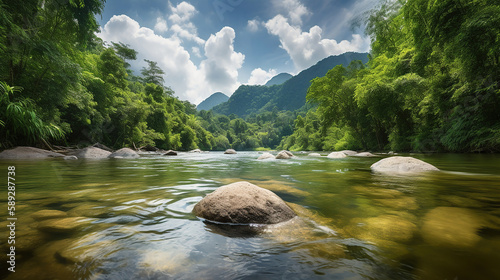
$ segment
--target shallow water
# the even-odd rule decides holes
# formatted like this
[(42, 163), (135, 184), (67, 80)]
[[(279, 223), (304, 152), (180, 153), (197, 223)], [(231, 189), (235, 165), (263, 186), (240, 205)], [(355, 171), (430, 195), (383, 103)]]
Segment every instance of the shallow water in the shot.
[[(438, 167), (443, 171), (416, 176), (388, 176), (371, 173), (369, 166), (381, 158), (356, 158), (334, 159), (309, 157), (300, 154), (295, 159), (257, 161), (257, 152), (243, 152), (233, 155), (212, 152), (199, 154), (182, 153), (175, 157), (142, 157), (138, 159), (90, 160), (65, 161), (59, 160), (17, 161), (0, 161), (1, 178), (6, 178), (8, 166), (15, 165), (16, 172), (16, 272), (11, 274), (3, 264), (0, 279), (315, 279), (500, 279), (500, 158), (496, 155), (412, 155)], [(190, 211), (201, 198), (222, 185), (243, 180), (248, 181), (273, 191), (289, 203), (300, 216), (287, 223), (258, 230), (258, 234), (239, 228), (217, 226), (205, 223), (194, 216)], [(7, 261), (7, 189), (0, 198), (5, 209), (0, 211), (2, 264)], [(67, 216), (45, 220), (34, 214), (41, 210), (61, 210)], [(48, 221), (65, 219), (62, 223), (75, 224), (66, 229), (56, 230), (47, 225)]]

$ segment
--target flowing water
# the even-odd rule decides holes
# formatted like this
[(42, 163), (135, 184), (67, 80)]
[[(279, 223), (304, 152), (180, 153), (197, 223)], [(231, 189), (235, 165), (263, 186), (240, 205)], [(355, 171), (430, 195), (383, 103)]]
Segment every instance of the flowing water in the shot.
[[(234, 156), (212, 152), (199, 154), (182, 153), (175, 157), (145, 156), (138, 159), (88, 160), (65, 161), (61, 160), (0, 161), (2, 178), (7, 178), (8, 165), (16, 168), (16, 273), (9, 272), (6, 265), (8, 249), (7, 188), (0, 198), (4, 209), (0, 210), (1, 279), (320, 279), (500, 279), (500, 157), (496, 155), (412, 155), (439, 167), (441, 171), (415, 176), (390, 176), (371, 173), (369, 166), (381, 158), (356, 158), (334, 159), (310, 157), (301, 155), (289, 160), (257, 160), (258, 152), (241, 152)], [(190, 212), (196, 203), (218, 187), (235, 181), (248, 181), (273, 191), (286, 201), (298, 213), (298, 217), (287, 223), (262, 229), (257, 235), (236, 227), (219, 226), (203, 222)], [(59, 210), (50, 212), (40, 210)]]

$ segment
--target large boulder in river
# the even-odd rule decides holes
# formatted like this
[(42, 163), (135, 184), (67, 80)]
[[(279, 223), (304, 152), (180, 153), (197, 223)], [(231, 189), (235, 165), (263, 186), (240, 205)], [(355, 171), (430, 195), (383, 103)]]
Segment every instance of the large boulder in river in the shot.
[(331, 153), (326, 157), (336, 159), (340, 158), (344, 158), (348, 156), (345, 153), (341, 152), (333, 152)]
[(0, 159), (37, 159), (50, 158), (52, 157), (61, 158), (65, 156), (62, 154), (49, 151), (32, 147), (19, 146), (15, 148), (3, 151), (0, 154)]
[(195, 215), (206, 220), (220, 223), (243, 224), (273, 224), (286, 221), (296, 216), (295, 212), (279, 197), (269, 190), (259, 187), (248, 182), (236, 182), (219, 188), (208, 195), (195, 205), (193, 212)]
[(140, 157), (138, 153), (129, 148), (123, 148), (121, 149), (116, 151), (109, 155), (109, 158), (136, 158)]
[(362, 153), (357, 153), (353, 155), (350, 156), (359, 157), (374, 157), (376, 156), (369, 152), (360, 152)]
[(237, 152), (233, 149), (228, 149), (223, 153), (226, 154), (236, 154)]
[(93, 159), (101, 159), (108, 158), (112, 153), (108, 151), (95, 147), (86, 147), (88, 148), (81, 149), (77, 151), (74, 155), (78, 157), (78, 158)]
[(371, 166), (372, 171), (376, 172), (387, 173), (410, 173), (415, 172), (434, 171), (438, 171), (439, 169), (432, 165), (421, 160), (410, 157), (392, 156), (381, 160), (375, 163)]
[(290, 152), (285, 150), (280, 152), (279, 152), (276, 157), (276, 159), (289, 159), (293, 157), (294, 155)]

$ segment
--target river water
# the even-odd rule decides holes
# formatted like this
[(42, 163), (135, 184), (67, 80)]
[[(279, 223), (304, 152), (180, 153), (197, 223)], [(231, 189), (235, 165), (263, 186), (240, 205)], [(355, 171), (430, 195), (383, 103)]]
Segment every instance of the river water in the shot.
[[(369, 166), (381, 158), (356, 158), (334, 159), (311, 157), (301, 153), (292, 159), (258, 161), (258, 152), (240, 152), (234, 156), (212, 152), (199, 154), (181, 153), (175, 157), (145, 156), (138, 159), (0, 161), (2, 178), (6, 178), (8, 165), (16, 167), (16, 273), (7, 271), (7, 189), (0, 197), (4, 209), (0, 210), (1, 279), (413, 279), (500, 279), (500, 157), (496, 155), (459, 155), (453, 154), (411, 155), (437, 166), (441, 171), (415, 176), (390, 176), (371, 173)], [(298, 213), (298, 217), (287, 223), (258, 229), (258, 234), (248, 228), (218, 226), (203, 222), (191, 213), (195, 204), (217, 187), (237, 181), (247, 181), (271, 190), (280, 196)]]

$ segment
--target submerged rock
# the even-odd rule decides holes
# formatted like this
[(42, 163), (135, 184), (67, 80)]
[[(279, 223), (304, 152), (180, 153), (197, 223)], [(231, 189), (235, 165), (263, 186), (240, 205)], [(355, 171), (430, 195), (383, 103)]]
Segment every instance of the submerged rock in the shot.
[(374, 172), (389, 173), (410, 173), (414, 172), (435, 171), (439, 171), (439, 169), (430, 164), (425, 162), (421, 160), (410, 157), (393, 156), (388, 158), (383, 159), (375, 163), (370, 167)]
[(188, 152), (192, 153), (202, 153), (203, 151), (199, 149), (195, 149)]
[(350, 224), (346, 229), (346, 231), (357, 238), (368, 241), (372, 241), (376, 243), (380, 240), (385, 240), (394, 242), (403, 243), (410, 241), (414, 236), (417, 231), (417, 226), (411, 222), (401, 217), (393, 215), (383, 215), (364, 219), (358, 218), (353, 219)]
[(481, 238), (478, 234), (478, 232), (485, 222), (475, 211), (463, 208), (453, 207), (439, 207), (432, 210), (425, 215), (423, 219), (423, 225), (421, 231), (421, 235), (427, 243), (434, 246), (453, 247), (461, 248), (466, 247), (471, 247), (481, 240)]
[(275, 159), (275, 156), (271, 154), (266, 152), (267, 153), (265, 153), (260, 156), (259, 156), (258, 160), (271, 159)]
[(233, 149), (228, 149), (223, 153), (226, 154), (236, 154), (237, 152)]
[(86, 147), (88, 148), (81, 149), (76, 151), (74, 155), (78, 157), (78, 158), (93, 159), (101, 159), (108, 158), (112, 153), (108, 151), (95, 147)]
[(39, 221), (49, 219), (58, 218), (62, 218), (67, 216), (67, 213), (62, 211), (56, 210), (41, 210), (32, 214), (31, 216), (34, 220)]
[(69, 218), (55, 219), (50, 219), (43, 221), (38, 224), (38, 229), (41, 231), (53, 233), (68, 233), (73, 231), (84, 225), (88, 224), (91, 220), (81, 217), (73, 217)]
[(287, 151), (281, 151), (277, 154), (276, 159), (289, 159), (293, 157), (293, 154), (291, 152)]
[(270, 191), (247, 182), (237, 182), (232, 184), (220, 187), (213, 192), (209, 194), (194, 206), (193, 213), (197, 216), (210, 221), (222, 223), (243, 224), (274, 224), (286, 221), (296, 216), (295, 212), (277, 195)]
[(344, 158), (348, 156), (345, 153), (341, 152), (333, 152), (331, 153), (326, 157), (335, 159), (340, 158)]
[(123, 148), (116, 151), (109, 155), (109, 158), (136, 158), (140, 157), (138, 153), (129, 148)]
[(317, 153), (311, 153), (309, 154), (308, 155), (308, 156), (315, 157), (321, 157), (321, 154)]
[(46, 150), (30, 147), (20, 146), (12, 149), (5, 150), (0, 153), (0, 159), (39, 159), (55, 157), (60, 158), (66, 157), (62, 154), (53, 152)]

